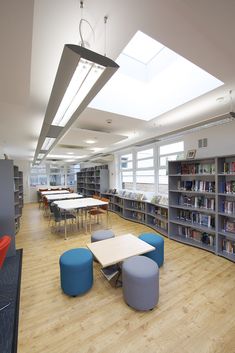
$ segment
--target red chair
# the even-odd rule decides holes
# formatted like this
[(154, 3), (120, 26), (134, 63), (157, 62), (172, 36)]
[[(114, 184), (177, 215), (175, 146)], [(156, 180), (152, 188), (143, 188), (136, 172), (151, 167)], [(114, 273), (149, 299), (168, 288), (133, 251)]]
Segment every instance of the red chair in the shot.
[(11, 237), (7, 235), (4, 235), (4, 236), (0, 238), (0, 268), (2, 268), (7, 252), (10, 245), (11, 239)]

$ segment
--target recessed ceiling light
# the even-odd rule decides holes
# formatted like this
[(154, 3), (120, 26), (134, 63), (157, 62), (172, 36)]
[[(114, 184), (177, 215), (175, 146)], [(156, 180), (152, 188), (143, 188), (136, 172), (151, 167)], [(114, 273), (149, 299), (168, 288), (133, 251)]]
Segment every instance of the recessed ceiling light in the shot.
[(218, 102), (220, 102), (224, 101), (224, 97), (219, 97), (215, 100)]
[(68, 155), (74, 155), (76, 153), (72, 152), (67, 152)]
[(93, 144), (97, 142), (95, 139), (88, 139), (90, 140), (86, 140), (84, 141), (88, 144)]

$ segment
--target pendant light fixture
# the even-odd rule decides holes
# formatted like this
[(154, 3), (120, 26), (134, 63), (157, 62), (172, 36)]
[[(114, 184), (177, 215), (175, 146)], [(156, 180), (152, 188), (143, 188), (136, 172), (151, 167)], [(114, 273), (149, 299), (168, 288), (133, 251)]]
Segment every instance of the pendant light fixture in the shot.
[[(38, 142), (33, 163), (38, 165), (43, 160), (50, 151), (64, 135), (74, 122), (111, 77), (119, 67), (114, 61), (104, 56), (85, 48), (83, 38), (81, 32), (81, 22), (87, 20), (81, 19), (79, 27), (82, 45), (65, 44), (59, 65), (52, 90), (46, 111), (44, 120)], [(81, 9), (83, 6), (83, 2), (81, 2)], [(39, 153), (41, 158), (38, 158)]]

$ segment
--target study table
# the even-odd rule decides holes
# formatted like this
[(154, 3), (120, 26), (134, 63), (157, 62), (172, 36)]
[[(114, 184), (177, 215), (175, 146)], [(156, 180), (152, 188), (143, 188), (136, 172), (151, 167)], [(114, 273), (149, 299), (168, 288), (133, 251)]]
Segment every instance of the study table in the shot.
[[(85, 209), (85, 228), (87, 233), (87, 210), (88, 210), (93, 207), (96, 207), (108, 205), (108, 202), (93, 198), (81, 198), (79, 199), (58, 200), (54, 201), (54, 205), (55, 204), (62, 210), (63, 210), (67, 211), (75, 209), (73, 210)], [(65, 239), (67, 239), (66, 219), (65, 217)], [(107, 225), (108, 223), (108, 207), (107, 209)]]
[(64, 193), (62, 194), (56, 194), (44, 195), (44, 197), (48, 200), (46, 201), (51, 202), (57, 200), (74, 199), (82, 198), (83, 196), (83, 195), (76, 193)]
[(67, 190), (50, 190), (48, 191), (41, 191), (41, 195), (43, 196), (57, 194), (67, 194), (71, 192)]
[(118, 265), (116, 272), (118, 272), (118, 278), (121, 272), (121, 267), (119, 264), (124, 260), (130, 257), (143, 254), (152, 251), (156, 248), (145, 242), (132, 234), (127, 234), (123, 235), (112, 238), (91, 243), (88, 243), (87, 246), (101, 265), (103, 269), (102, 268), (102, 272), (106, 278), (108, 278), (105, 268), (114, 265)]

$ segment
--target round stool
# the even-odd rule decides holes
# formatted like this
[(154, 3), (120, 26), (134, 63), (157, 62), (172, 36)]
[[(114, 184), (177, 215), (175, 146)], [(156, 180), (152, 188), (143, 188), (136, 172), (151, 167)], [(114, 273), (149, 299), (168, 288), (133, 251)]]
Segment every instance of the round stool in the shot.
[(158, 267), (161, 267), (163, 265), (164, 261), (164, 239), (160, 235), (152, 233), (143, 233), (139, 236), (139, 240), (140, 239), (155, 247), (156, 249), (150, 252), (144, 254), (144, 256), (145, 256), (155, 261), (158, 265)]
[(99, 230), (92, 233), (91, 238), (91, 242), (95, 242), (107, 239), (112, 238), (115, 236), (112, 230), (108, 229), (110, 230)]
[(92, 287), (93, 283), (93, 256), (90, 250), (83, 248), (79, 248), (73, 249), (67, 251), (62, 254), (59, 261), (60, 265), (60, 271), (61, 287), (64, 293), (71, 296), (76, 296), (84, 293), (88, 291)]
[(130, 258), (129, 258), (123, 262), (122, 269), (123, 296), (127, 304), (137, 310), (142, 310), (144, 311), (153, 309), (157, 305), (159, 298), (159, 270), (157, 264), (152, 260), (146, 257), (142, 256), (135, 256)]

